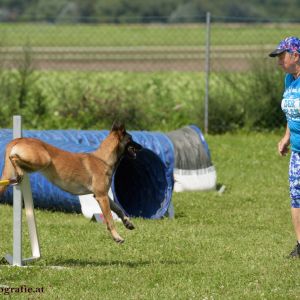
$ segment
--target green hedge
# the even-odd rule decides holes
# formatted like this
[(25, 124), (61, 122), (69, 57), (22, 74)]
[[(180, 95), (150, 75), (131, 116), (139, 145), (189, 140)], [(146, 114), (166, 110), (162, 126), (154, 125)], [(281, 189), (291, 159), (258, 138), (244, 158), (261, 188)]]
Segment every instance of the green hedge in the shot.
[[(1, 70), (0, 75), (0, 127), (5, 128), (11, 126), (12, 115), (21, 114), (24, 118), (24, 128), (49, 129), (99, 129), (110, 128), (114, 119), (120, 119), (124, 121), (129, 129), (144, 130), (172, 130), (188, 124), (195, 124), (202, 128), (204, 111), (204, 75), (199, 73), (168, 72), (162, 73), (137, 73), (115, 72), (106, 73), (88, 72), (44, 72), (31, 69), (30, 65), (24, 65), (13, 71)], [(254, 67), (252, 72), (244, 73), (224, 73), (213, 74), (210, 81), (209, 124), (209, 131), (214, 134), (243, 128), (251, 130), (270, 130), (283, 126), (285, 120), (280, 108), (280, 101), (283, 88), (283, 74), (277, 69), (267, 64), (261, 64)]]
[(26, 127), (39, 129), (60, 128), (102, 129), (109, 128), (115, 119), (120, 119), (126, 122), (128, 128), (135, 129), (161, 130), (175, 128), (194, 122), (200, 122), (203, 100), (203, 92), (200, 85), (201, 79), (199, 74), (162, 73), (158, 74), (124, 73), (114, 72), (110, 73), (58, 72), (41, 72), (35, 71), (29, 72), (25, 79), (20, 69), (9, 72), (1, 72), (0, 77), (0, 127), (9, 126), (13, 114), (22, 114)]
[(278, 67), (275, 61), (253, 61), (252, 70), (246, 73), (228, 73), (218, 74), (213, 77), (211, 86), (209, 116), (210, 132), (215, 133), (220, 133), (237, 129), (254, 130), (273, 130), (285, 126), (285, 117), (281, 109), (281, 99), (284, 88), (284, 74)]

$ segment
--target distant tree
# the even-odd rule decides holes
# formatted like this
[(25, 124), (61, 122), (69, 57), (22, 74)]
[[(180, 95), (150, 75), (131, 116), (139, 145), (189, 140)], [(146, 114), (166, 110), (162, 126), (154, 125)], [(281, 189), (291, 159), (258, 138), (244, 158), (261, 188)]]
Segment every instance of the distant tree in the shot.
[(5, 10), (7, 12), (5, 17), (4, 20), (13, 21), (18, 20), (19, 16), (23, 14), (26, 9), (26, 7), (31, 6), (35, 1), (35, 3), (39, 1), (37, 0), (1, 0), (0, 3), (0, 8), (1, 10)]
[(37, 0), (33, 1), (30, 1), (31, 3), (20, 17), (21, 19), (42, 20), (50, 22), (55, 22), (55, 21), (57, 17), (68, 2), (68, 0)]
[(96, 17), (96, 12), (95, 7), (97, 2), (100, 2), (96, 0), (87, 0), (83, 1), (81, 0), (77, 0), (76, 3), (79, 13), (80, 17), (80, 21), (85, 22), (92, 22), (96, 21), (97, 15)]
[(170, 14), (177, 6), (182, 0), (154, 0), (150, 1), (130, 0), (112, 0), (108, 2), (97, 2), (95, 6), (96, 11), (96, 15), (103, 19), (111, 19), (112, 21), (121, 22), (127, 20), (134, 22), (151, 22), (156, 20), (161, 21), (167, 20)]
[(44, 20), (52, 22), (67, 20), (75, 22), (96, 22), (100, 21), (121, 22), (193, 22), (202, 18), (208, 10), (214, 16), (221, 17), (226, 21), (232, 21), (232, 16), (237, 20), (243, 18), (245, 21), (257, 18), (267, 20), (271, 20), (275, 18), (290, 20), (299, 20), (300, 0), (253, 0), (249, 1), (231, 0), (215, 0), (213, 1), (201, 0), (111, 0), (107, 1), (95, 0), (0, 0), (0, 16), (1, 20)]

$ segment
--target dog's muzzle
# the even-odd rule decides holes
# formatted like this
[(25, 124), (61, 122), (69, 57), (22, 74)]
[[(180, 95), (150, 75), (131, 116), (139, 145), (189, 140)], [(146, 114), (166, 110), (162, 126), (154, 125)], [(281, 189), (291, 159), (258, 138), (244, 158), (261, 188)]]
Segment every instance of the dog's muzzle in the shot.
[(129, 158), (136, 159), (137, 153), (142, 150), (142, 146), (139, 144), (133, 141), (132, 141), (130, 142), (129, 142), (126, 148), (126, 153)]

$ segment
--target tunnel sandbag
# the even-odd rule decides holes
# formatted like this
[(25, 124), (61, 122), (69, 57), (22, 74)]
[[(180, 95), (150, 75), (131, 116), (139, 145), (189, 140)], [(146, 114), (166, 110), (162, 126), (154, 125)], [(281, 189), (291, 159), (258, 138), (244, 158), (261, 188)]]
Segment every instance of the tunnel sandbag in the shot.
[(166, 134), (171, 140), (174, 146), (175, 161), (173, 173), (174, 175), (174, 192), (191, 191), (203, 191), (216, 189), (216, 183), (217, 177), (215, 168), (212, 163), (208, 145), (201, 131), (197, 126), (191, 125), (168, 133)]
[[(120, 163), (113, 177), (112, 184), (113, 198), (119, 204), (126, 214), (135, 217), (151, 218), (154, 219), (163, 217), (169, 207), (172, 195), (173, 183), (174, 152), (173, 145), (167, 136), (161, 133), (155, 132), (146, 132), (132, 131), (133, 140), (145, 147), (142, 151), (137, 154), (136, 160), (131, 160), (124, 158)], [(61, 149), (73, 152), (91, 152), (97, 149), (101, 142), (108, 134), (108, 130), (99, 131), (71, 130), (51, 130), (45, 131), (27, 130), (23, 130), (23, 137), (32, 137), (40, 139)], [(79, 197), (63, 191), (51, 183), (39, 173), (29, 174), (35, 207), (70, 212), (81, 212), (81, 207)], [(12, 138), (12, 130), (0, 130), (0, 166), (1, 174), (3, 169), (5, 146)], [(10, 186), (1, 199), (2, 203), (12, 203), (12, 189)]]

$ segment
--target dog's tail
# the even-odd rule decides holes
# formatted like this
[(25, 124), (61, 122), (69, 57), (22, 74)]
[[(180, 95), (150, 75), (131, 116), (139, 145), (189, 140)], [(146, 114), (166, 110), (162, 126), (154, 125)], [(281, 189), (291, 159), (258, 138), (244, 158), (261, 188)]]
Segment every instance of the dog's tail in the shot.
[(7, 188), (8, 185), (12, 183), (11, 178), (13, 178), (14, 174), (14, 169), (9, 157), (12, 146), (11, 144), (12, 143), (8, 144), (6, 148), (5, 157), (4, 166), (2, 174), (0, 181), (0, 183), (3, 182), (0, 185), (0, 198)]

